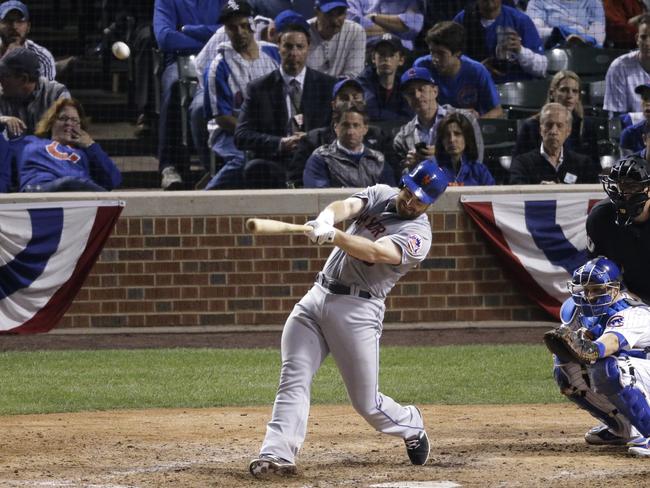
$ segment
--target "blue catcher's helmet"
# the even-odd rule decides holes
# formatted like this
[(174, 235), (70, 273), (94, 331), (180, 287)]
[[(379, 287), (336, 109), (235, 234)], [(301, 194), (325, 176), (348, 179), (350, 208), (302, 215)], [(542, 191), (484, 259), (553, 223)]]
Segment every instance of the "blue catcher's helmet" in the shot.
[(576, 305), (584, 316), (589, 317), (605, 315), (610, 306), (614, 303), (621, 288), (621, 273), (619, 267), (612, 261), (602, 256), (599, 256), (589, 261), (574, 271), (572, 279), (568, 283), (569, 290)]
[(434, 203), (445, 191), (449, 183), (449, 179), (445, 172), (441, 169), (435, 161), (430, 160), (423, 161), (410, 171), (402, 176), (401, 183), (405, 186), (423, 203), (428, 205)]
[(650, 164), (643, 158), (637, 155), (630, 155), (619, 160), (613, 165), (609, 173), (600, 177), (605, 191), (616, 208), (616, 224), (621, 225), (630, 225), (637, 216), (641, 214), (649, 197), (647, 191), (650, 186)]

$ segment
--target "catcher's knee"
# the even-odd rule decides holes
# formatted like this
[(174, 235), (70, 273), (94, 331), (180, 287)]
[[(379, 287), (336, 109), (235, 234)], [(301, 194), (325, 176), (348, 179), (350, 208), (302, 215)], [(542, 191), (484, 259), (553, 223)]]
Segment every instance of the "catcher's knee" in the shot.
[(620, 373), (617, 359), (611, 356), (595, 362), (589, 369), (589, 374), (594, 388), (597, 392), (608, 396), (615, 395), (623, 389), (620, 377)]
[(596, 391), (607, 396), (607, 397), (618, 409), (639, 431), (643, 436), (650, 437), (650, 405), (647, 398), (642, 391), (634, 386), (634, 381), (631, 381), (629, 385), (624, 385), (621, 377), (621, 373), (617, 359), (613, 357), (609, 357), (598, 361), (590, 368), (590, 376)]

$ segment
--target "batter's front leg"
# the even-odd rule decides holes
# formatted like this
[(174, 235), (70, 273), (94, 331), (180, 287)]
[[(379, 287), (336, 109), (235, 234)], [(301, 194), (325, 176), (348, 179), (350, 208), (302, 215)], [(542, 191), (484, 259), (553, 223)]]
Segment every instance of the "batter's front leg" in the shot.
[(310, 404), (310, 393), (312, 380), (328, 353), (328, 348), (317, 324), (314, 319), (314, 311), (318, 310), (317, 297), (310, 291), (295, 307), (285, 324), (282, 336), (281, 347), (282, 364), (280, 378), (280, 382), (276, 396), (271, 420), (268, 424), (265, 438), (260, 453), (277, 456), (293, 463), (306, 435)]

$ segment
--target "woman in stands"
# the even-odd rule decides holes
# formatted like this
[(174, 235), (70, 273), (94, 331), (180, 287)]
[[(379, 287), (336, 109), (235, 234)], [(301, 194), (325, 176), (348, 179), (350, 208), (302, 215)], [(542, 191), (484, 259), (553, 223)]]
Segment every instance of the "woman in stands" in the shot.
[[(548, 91), (546, 103), (553, 102), (559, 103), (571, 110), (573, 120), (572, 131), (564, 146), (578, 153), (588, 155), (595, 163), (599, 163), (598, 140), (595, 123), (589, 119), (585, 119), (583, 106), (581, 100), (581, 80), (575, 72), (567, 70), (563, 70), (556, 73), (551, 80)], [(541, 141), (539, 112), (537, 114), (526, 120), (519, 129), (516, 144), (513, 155), (522, 154), (541, 147)]]
[(27, 192), (91, 191), (109, 191), (121, 184), (121, 175), (115, 164), (86, 131), (87, 123), (81, 103), (74, 99), (58, 99), (48, 110), (39, 121), (36, 127), (34, 136), (26, 136), (25, 145), (19, 158), (20, 191)]
[(440, 168), (444, 170), (450, 181), (449, 186), (495, 185), (495, 180), (486, 166), (478, 160), (478, 151), (473, 128), (467, 117), (459, 112), (453, 112), (444, 117), (437, 127), (435, 149), (435, 158)]

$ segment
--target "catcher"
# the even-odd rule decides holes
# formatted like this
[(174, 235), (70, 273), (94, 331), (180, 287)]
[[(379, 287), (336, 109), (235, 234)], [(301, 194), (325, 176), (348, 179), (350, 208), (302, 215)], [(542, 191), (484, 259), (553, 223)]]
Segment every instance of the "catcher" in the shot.
[(641, 457), (650, 457), (650, 407), (649, 403), (650, 381), (650, 307), (625, 290), (618, 265), (600, 255), (576, 270), (568, 284), (571, 297), (564, 302), (561, 311), (562, 325), (544, 335), (544, 343), (555, 356), (554, 377), (563, 395), (604, 423), (585, 433), (586, 443), (594, 445), (628, 445), (630, 454)]

